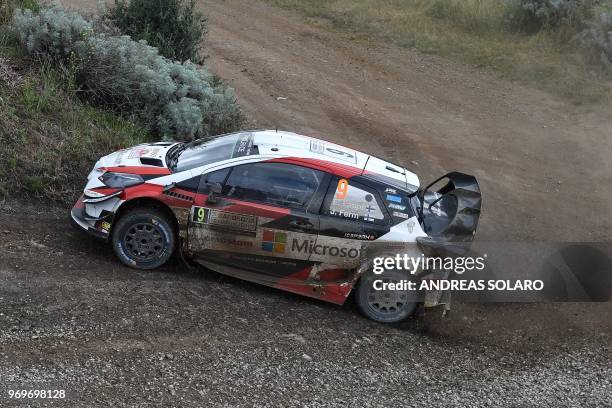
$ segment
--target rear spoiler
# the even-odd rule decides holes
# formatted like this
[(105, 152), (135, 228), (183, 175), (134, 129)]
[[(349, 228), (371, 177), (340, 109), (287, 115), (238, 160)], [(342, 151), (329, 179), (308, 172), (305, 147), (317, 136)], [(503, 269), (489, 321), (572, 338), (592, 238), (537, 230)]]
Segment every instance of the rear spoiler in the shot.
[[(429, 236), (416, 239), (422, 249), (432, 255), (463, 255), (469, 250), (475, 234), (480, 216), (482, 199), (479, 184), (474, 176), (458, 172), (450, 172), (434, 181), (417, 193), (420, 204), (418, 211), (419, 220), (423, 226), (424, 231)], [(429, 191), (434, 186), (446, 179), (447, 181), (439, 190)]]

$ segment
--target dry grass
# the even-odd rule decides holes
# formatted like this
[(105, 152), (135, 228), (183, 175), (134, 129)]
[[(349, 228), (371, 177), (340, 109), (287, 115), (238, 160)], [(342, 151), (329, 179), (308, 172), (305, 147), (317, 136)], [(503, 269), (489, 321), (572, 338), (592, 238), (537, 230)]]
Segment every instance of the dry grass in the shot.
[[(67, 81), (57, 70), (49, 66), (26, 67), (26, 61), (17, 61), (20, 70), (19, 81), (10, 83), (0, 80), (0, 196), (29, 196), (65, 202), (71, 202), (82, 187), (86, 176), (95, 162), (100, 156), (121, 148), (137, 144), (150, 139), (149, 135), (131, 122), (111, 113), (104, 112), (83, 103), (66, 88)], [(13, 79), (17, 74), (10, 74)]]
[(610, 87), (608, 82), (594, 74), (584, 62), (572, 39), (576, 29), (571, 27), (538, 30), (530, 27), (521, 10), (510, 0), (270, 0), (265, 1), (274, 5), (300, 11), (320, 24), (321, 20), (335, 29), (349, 30), (358, 36), (381, 39), (403, 47), (414, 48), (422, 52), (434, 54), (458, 61), (497, 71), (504, 77), (559, 94), (576, 103), (586, 103), (600, 101), (610, 96)]

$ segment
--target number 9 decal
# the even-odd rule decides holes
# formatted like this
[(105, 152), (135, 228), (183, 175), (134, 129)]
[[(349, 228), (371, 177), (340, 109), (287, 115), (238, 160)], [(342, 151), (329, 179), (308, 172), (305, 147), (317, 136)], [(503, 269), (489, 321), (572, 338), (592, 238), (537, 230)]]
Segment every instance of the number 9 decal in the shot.
[(201, 207), (198, 207), (197, 210), (196, 220), (201, 223), (205, 221), (205, 209)]
[(346, 196), (348, 192), (348, 181), (345, 179), (340, 179), (338, 182), (336, 195), (335, 196), (336, 198), (341, 200), (345, 199)]

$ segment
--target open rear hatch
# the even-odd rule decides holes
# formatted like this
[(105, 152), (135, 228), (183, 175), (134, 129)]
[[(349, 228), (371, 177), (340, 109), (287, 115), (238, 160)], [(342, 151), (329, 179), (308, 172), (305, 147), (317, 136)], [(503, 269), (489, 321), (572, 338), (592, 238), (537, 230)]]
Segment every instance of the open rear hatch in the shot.
[(451, 255), (460, 256), (466, 253), (469, 249), (478, 225), (481, 209), (481, 193), (479, 185), (475, 177), (470, 175), (458, 172), (451, 172), (437, 179), (418, 192), (417, 212), (424, 231), (430, 237), (416, 238), (421, 248), (430, 256), (446, 256)]

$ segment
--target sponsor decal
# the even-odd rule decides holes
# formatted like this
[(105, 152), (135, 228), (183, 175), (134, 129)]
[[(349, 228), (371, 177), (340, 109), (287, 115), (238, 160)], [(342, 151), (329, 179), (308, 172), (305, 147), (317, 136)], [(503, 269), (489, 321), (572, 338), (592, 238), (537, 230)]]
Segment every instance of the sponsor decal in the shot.
[(108, 232), (111, 228), (111, 224), (109, 222), (105, 221), (102, 221), (100, 225), (101, 229), (102, 229)]
[(128, 158), (139, 158), (145, 156), (152, 156), (156, 155), (159, 151), (159, 148), (143, 147), (139, 147), (141, 148), (135, 148), (131, 150), (129, 155)]
[(353, 233), (345, 233), (343, 238), (362, 240), (374, 240), (375, 236), (371, 234)]
[(369, 204), (366, 208), (366, 213), (364, 217), (364, 221), (367, 221), (372, 222), (375, 220), (372, 215), (372, 212), (376, 209), (370, 205)]
[(216, 228), (254, 235), (257, 228), (257, 217), (243, 214), (236, 213), (201, 207), (193, 207), (192, 220), (196, 225), (207, 225)]
[(323, 143), (319, 141), (312, 140), (310, 143), (310, 151), (314, 153), (320, 154), (324, 154), (324, 143)]
[(404, 213), (396, 211), (392, 212), (393, 216), (406, 219), (410, 218), (409, 214)]
[(284, 253), (286, 248), (287, 234), (283, 232), (274, 231), (270, 230), (264, 230), (262, 240), (262, 250), (269, 252), (280, 253)]
[(115, 164), (119, 164), (123, 160), (123, 156), (126, 154), (129, 154), (130, 150), (131, 149), (123, 149), (111, 154), (110, 157), (115, 157)]
[(239, 138), (234, 146), (234, 150), (232, 154), (232, 158), (252, 155), (253, 145), (253, 141), (254, 139), (252, 133), (248, 133), (240, 136)]
[(335, 158), (341, 160), (353, 163), (357, 163), (356, 153), (351, 150), (344, 149), (338, 146), (329, 146), (325, 143), (320, 141), (311, 140), (310, 145), (310, 151), (314, 153), (321, 154)]
[(386, 194), (386, 200), (392, 202), (398, 203), (402, 203), (402, 199), (400, 196), (391, 194)]
[(345, 258), (357, 258), (360, 253), (359, 249), (316, 244), (316, 241), (294, 239), (292, 241), (291, 251), (327, 256), (333, 256)]
[(224, 246), (228, 246), (246, 248), (253, 248), (253, 242), (251, 241), (243, 240), (236, 238), (220, 236), (213, 236), (206, 234), (208, 235), (203, 236), (202, 239), (212, 244), (214, 243), (219, 244)]
[(400, 211), (404, 211), (406, 208), (406, 206), (393, 203), (389, 203), (388, 206), (389, 208)]
[(414, 227), (415, 227), (414, 220), (411, 220), (407, 222), (407, 228), (409, 233), (413, 233)]
[(396, 194), (397, 194), (397, 190), (392, 188), (386, 188), (385, 191), (385, 193)]

